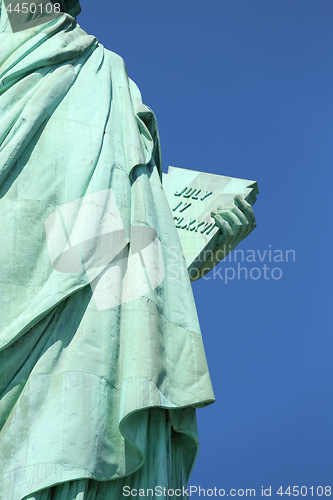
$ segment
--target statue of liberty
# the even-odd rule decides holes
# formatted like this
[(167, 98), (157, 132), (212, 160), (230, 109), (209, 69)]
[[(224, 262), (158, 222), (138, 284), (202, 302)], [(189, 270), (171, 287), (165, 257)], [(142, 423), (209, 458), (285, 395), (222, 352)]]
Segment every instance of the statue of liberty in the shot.
[[(60, 0), (61, 12), (51, 15), (24, 10), (21, 3), (20, 14), (15, 29), (7, 0), (0, 0), (0, 216), (1, 238), (0, 280), (1, 296), (0, 331), (0, 498), (10, 500), (110, 500), (127, 497), (131, 490), (144, 490), (145, 498), (157, 498), (156, 487), (172, 490), (179, 498), (187, 498), (186, 487), (199, 448), (195, 409), (211, 404), (214, 399), (186, 262), (174, 216), (163, 187), (158, 129), (153, 112), (142, 103), (140, 92), (127, 75), (123, 60), (81, 29), (75, 20), (80, 8), (78, 0)], [(231, 208), (214, 210), (209, 216), (215, 225), (189, 221), (187, 226), (179, 219), (178, 226), (191, 235), (202, 234), (207, 238), (213, 226), (220, 243), (233, 247), (256, 227), (251, 205), (240, 195)], [(208, 271), (221, 257), (210, 260)], [(199, 200), (199, 191), (188, 195)]]

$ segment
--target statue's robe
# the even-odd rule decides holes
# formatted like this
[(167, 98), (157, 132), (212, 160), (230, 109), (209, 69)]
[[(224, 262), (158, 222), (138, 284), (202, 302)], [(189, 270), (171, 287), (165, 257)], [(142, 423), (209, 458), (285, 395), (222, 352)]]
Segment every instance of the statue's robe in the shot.
[[(0, 220), (1, 237), (0, 284), (1, 291), (0, 337), (0, 498), (8, 500), (35, 499), (78, 499), (119, 498), (124, 484), (134, 488), (180, 487), (186, 483), (194, 463), (198, 447), (195, 408), (211, 403), (214, 399), (190, 283), (172, 215), (162, 188), (158, 133), (154, 115), (142, 102), (139, 91), (128, 78), (123, 60), (82, 31), (71, 16), (64, 15), (46, 24), (13, 35), (2, 4), (0, 24)], [(121, 301), (122, 281), (118, 282), (118, 301), (98, 307), (90, 281), (98, 278), (98, 269), (89, 274), (86, 268), (61, 269), (51, 260), (47, 229), (63, 206), (83, 206), (84, 199), (93, 200), (96, 193), (105, 208), (94, 212), (94, 221), (86, 220), (88, 234), (92, 235), (108, 211), (108, 192), (114, 195), (128, 243), (130, 227), (152, 228), (158, 236), (163, 266), (158, 262), (152, 266), (160, 279), (157, 285), (129, 300)], [(126, 284), (138, 284), (140, 273), (134, 269)], [(90, 250), (97, 251), (98, 237)]]

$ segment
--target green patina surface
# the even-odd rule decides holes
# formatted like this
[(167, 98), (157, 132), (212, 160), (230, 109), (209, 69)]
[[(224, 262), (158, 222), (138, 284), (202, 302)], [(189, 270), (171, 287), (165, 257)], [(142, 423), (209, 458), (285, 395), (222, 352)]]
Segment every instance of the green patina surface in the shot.
[[(143, 104), (138, 89), (128, 77), (122, 59), (102, 46), (79, 27), (73, 17), (66, 14), (34, 27), (13, 34), (6, 12), (4, 2), (0, 0), (0, 216), (1, 238), (0, 280), (1, 305), (0, 318), (0, 498), (12, 500), (49, 498), (50, 488), (54, 487), (52, 499), (75, 500), (120, 497), (123, 485), (146, 488), (158, 485), (176, 488), (185, 485), (194, 463), (198, 447), (195, 408), (212, 403), (214, 399), (186, 263), (174, 219), (175, 210), (186, 212), (185, 203), (193, 203), (207, 186), (195, 185), (196, 191), (178, 193), (182, 206), (170, 207), (162, 186), (159, 141), (156, 120), (151, 110)], [(236, 230), (231, 237), (220, 220), (230, 221), (229, 229), (238, 226), (225, 210), (213, 215), (224, 242), (241, 239), (248, 233)], [(99, 249), (113, 232), (117, 232), (110, 245), (110, 258), (101, 257)], [(198, 223), (186, 223), (189, 234), (199, 233)], [(180, 178), (179, 189), (191, 187)], [(142, 234), (154, 235), (144, 244)], [(205, 192), (201, 203), (207, 202), (211, 196)]]

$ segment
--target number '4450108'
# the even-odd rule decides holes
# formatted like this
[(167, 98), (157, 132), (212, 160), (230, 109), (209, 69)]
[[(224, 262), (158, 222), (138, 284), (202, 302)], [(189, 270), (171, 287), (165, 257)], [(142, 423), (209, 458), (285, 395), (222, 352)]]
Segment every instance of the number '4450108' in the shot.
[(313, 495), (320, 496), (331, 496), (331, 486), (324, 486), (326, 487), (321, 486), (313, 487), (314, 486), (309, 487), (303, 486), (293, 486), (291, 491), (291, 486), (287, 486), (289, 487), (284, 491), (282, 486), (278, 489), (277, 494), (281, 495), (296, 496), (307, 496), (308, 494), (311, 496), (315, 496)]
[(17, 3), (13, 8), (10, 2), (6, 8), (7, 13), (11, 13), (15, 12), (18, 13), (30, 13), (34, 14), (38, 9), (42, 13), (54, 14), (55, 13), (61, 13), (60, 3), (54, 3), (51, 2), (47, 3), (42, 3), (38, 4), (34, 3)]

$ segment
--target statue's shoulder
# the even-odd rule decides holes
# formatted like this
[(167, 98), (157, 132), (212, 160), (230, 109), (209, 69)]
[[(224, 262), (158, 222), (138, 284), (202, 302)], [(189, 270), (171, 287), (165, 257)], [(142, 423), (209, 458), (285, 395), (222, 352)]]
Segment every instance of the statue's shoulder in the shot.
[(124, 59), (118, 54), (108, 49), (105, 49), (104, 47), (105, 53), (105, 57), (114, 64), (117, 65), (125, 65)]
[(110, 50), (103, 47), (104, 51), (104, 58), (105, 62), (114, 70), (123, 71), (125, 71), (127, 75), (126, 65), (124, 59), (118, 54)]
[(142, 97), (139, 88), (134, 81), (130, 79), (127, 72), (126, 65), (124, 60), (121, 56), (114, 52), (110, 50), (104, 48), (104, 55), (106, 64), (109, 66), (112, 75), (112, 79), (115, 83), (129, 87), (131, 95), (133, 102), (137, 106), (142, 106)]
[(125, 85), (125, 86), (129, 86), (129, 79), (124, 59), (116, 53), (110, 50), (105, 49), (100, 43), (98, 48), (103, 50), (103, 61), (102, 65), (103, 69), (108, 71), (111, 75), (113, 83), (121, 87)]

